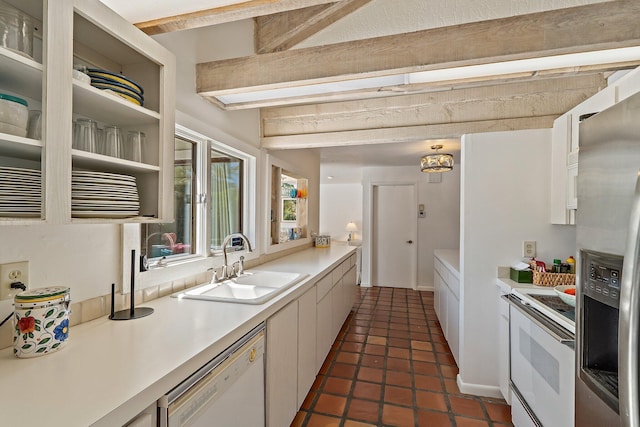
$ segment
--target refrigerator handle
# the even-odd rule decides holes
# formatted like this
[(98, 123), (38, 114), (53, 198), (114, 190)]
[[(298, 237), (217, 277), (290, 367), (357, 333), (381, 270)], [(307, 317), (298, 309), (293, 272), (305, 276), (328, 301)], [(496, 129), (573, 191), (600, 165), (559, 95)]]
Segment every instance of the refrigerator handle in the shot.
[(619, 305), (619, 390), (620, 426), (629, 427), (640, 427), (640, 403), (638, 399), (639, 391), (638, 378), (638, 346), (640, 303), (638, 286), (640, 282), (640, 172), (639, 170), (628, 230), (628, 237), (624, 259)]

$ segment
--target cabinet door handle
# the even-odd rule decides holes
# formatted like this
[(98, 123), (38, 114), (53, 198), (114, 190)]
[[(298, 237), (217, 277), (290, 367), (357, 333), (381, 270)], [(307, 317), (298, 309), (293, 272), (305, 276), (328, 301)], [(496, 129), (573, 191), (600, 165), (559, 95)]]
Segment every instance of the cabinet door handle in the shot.
[(408, 244), (412, 244), (413, 242), (413, 240), (408, 240), (407, 242)]

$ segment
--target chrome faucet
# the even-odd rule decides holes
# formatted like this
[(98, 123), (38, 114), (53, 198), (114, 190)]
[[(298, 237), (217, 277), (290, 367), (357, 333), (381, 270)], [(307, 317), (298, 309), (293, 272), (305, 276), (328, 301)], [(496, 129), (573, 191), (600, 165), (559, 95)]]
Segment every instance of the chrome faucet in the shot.
[[(241, 238), (245, 245), (247, 252), (252, 252), (252, 248), (250, 243), (248, 239), (244, 234), (240, 233), (233, 233), (225, 237), (222, 244), (222, 250), (224, 259), (224, 263), (222, 267), (222, 273), (223, 279), (228, 279), (236, 276), (235, 264), (238, 264), (238, 272), (241, 273), (244, 271), (244, 257), (240, 257), (240, 261), (238, 261), (230, 266), (228, 264), (226, 248), (229, 242), (234, 238)], [(214, 278), (216, 275), (214, 270), (214, 272)]]

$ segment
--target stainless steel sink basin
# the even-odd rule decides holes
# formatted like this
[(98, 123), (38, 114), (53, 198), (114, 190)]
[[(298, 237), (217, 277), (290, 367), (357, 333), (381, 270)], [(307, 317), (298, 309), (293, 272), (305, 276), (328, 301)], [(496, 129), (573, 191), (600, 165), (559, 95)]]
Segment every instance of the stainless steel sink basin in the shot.
[(284, 272), (268, 271), (251, 271), (245, 273), (238, 277), (226, 280), (222, 282), (211, 284), (207, 284), (193, 288), (173, 296), (180, 298), (238, 303), (249, 304), (261, 304), (269, 300), (288, 288), (299, 282), (307, 276), (306, 274)]

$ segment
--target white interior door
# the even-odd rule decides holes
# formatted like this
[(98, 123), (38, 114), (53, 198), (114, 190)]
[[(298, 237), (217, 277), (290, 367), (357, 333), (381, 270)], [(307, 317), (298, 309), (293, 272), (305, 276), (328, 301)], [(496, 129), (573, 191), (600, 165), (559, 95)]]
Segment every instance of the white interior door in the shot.
[(417, 231), (415, 185), (411, 184), (392, 185), (374, 185), (373, 189), (372, 212), (372, 285), (377, 286), (410, 288), (415, 289), (417, 277)]

